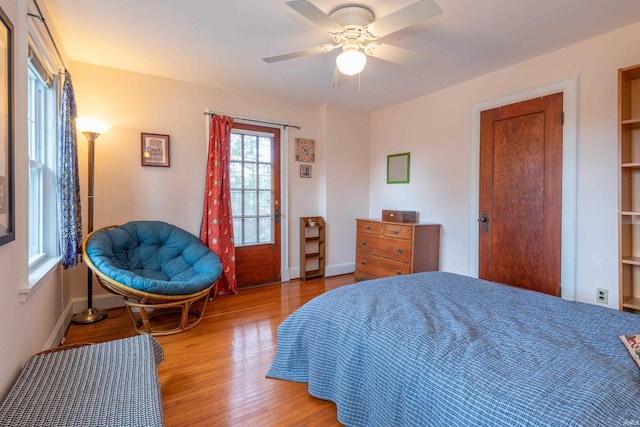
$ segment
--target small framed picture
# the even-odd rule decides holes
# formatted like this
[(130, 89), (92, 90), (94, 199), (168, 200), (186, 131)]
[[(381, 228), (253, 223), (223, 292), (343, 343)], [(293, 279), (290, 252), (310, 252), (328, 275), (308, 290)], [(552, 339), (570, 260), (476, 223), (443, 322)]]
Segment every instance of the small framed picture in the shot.
[(310, 139), (300, 138), (296, 138), (295, 143), (295, 161), (313, 163), (315, 159), (315, 141)]
[(170, 139), (169, 135), (154, 134), (148, 133), (141, 133), (141, 166), (149, 166), (170, 167)]
[(301, 165), (300, 168), (300, 177), (303, 178), (311, 178), (311, 165)]
[(410, 152), (402, 153), (387, 155), (387, 184), (406, 184), (410, 183)]

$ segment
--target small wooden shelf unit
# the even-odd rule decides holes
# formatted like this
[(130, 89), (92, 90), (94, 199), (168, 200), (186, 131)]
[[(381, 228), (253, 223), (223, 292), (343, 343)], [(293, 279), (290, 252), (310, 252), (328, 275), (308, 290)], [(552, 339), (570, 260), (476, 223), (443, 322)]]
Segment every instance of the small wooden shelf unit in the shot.
[(323, 277), (325, 273), (325, 220), (320, 216), (315, 216), (311, 217), (300, 217), (300, 278), (303, 280), (314, 278)]
[(619, 120), (618, 127), (619, 163), (619, 239), (619, 306), (620, 310), (640, 313), (640, 65), (619, 69), (619, 76), (618, 110)]

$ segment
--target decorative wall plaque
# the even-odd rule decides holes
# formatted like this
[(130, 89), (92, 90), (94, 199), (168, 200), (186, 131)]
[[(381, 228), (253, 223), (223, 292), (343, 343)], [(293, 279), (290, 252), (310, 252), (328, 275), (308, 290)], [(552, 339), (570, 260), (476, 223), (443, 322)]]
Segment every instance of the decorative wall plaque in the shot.
[(302, 162), (314, 162), (315, 154), (315, 141), (310, 139), (296, 138), (295, 155), (295, 160)]

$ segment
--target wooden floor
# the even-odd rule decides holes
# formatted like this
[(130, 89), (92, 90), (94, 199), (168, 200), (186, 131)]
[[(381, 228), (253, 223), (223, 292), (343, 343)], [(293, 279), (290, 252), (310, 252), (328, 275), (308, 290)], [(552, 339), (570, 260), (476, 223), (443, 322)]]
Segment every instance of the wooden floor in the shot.
[[(219, 296), (208, 304), (203, 321), (191, 330), (178, 334), (156, 338), (163, 348), (165, 358), (158, 368), (166, 426), (341, 426), (337, 420), (335, 404), (312, 397), (307, 393), (307, 384), (264, 378), (275, 355), (277, 326), (292, 312), (307, 301), (322, 293), (354, 282), (353, 274), (322, 279), (303, 281), (295, 280), (290, 282), (242, 290), (235, 295)], [(91, 325), (71, 325), (66, 335), (64, 345), (80, 342), (102, 342), (136, 335), (129, 314), (123, 309), (111, 309), (108, 319)]]

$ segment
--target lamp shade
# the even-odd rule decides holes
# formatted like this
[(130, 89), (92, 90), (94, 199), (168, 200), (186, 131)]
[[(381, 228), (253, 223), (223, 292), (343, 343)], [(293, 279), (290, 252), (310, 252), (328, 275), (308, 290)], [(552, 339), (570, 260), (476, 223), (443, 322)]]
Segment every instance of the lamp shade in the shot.
[(108, 124), (102, 121), (93, 118), (87, 117), (76, 117), (76, 129), (81, 132), (86, 132), (100, 134), (107, 132), (111, 128)]
[(350, 76), (355, 75), (359, 73), (364, 69), (366, 62), (366, 56), (363, 52), (356, 48), (346, 49), (336, 58), (336, 63), (339, 71), (344, 74)]

